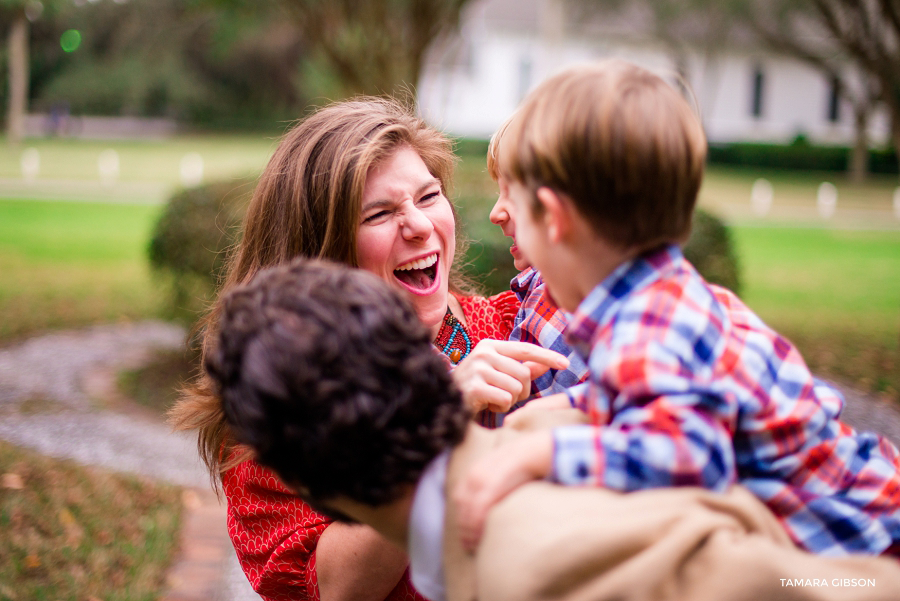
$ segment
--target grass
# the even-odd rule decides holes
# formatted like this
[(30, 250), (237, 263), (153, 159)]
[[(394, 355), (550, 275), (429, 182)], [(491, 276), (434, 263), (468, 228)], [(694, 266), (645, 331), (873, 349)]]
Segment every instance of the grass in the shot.
[(78, 601), (102, 599), (106, 601), (152, 601), (158, 597), (164, 583), (164, 575), (175, 548), (181, 513), (180, 495), (178, 489), (40, 456), (0, 442), (0, 532), (0, 601)]
[(0, 316), (0, 341), (11, 341), (43, 330), (72, 327), (101, 322), (138, 319), (159, 315), (161, 292), (151, 276), (146, 259), (146, 247), (152, 227), (161, 209), (160, 205), (144, 205), (0, 200)]
[[(789, 224), (808, 227), (875, 229), (900, 229), (900, 219), (893, 212), (892, 199), (899, 182), (895, 175), (872, 175), (865, 183), (851, 183), (844, 174), (825, 172), (799, 172), (713, 166), (708, 169), (700, 195), (700, 204), (719, 214), (733, 224), (753, 224), (758, 225)], [(772, 186), (773, 194), (772, 207), (764, 219), (753, 213), (750, 203), (751, 188), (757, 179), (767, 179)], [(826, 221), (819, 217), (816, 206), (817, 189), (824, 181), (834, 184), (839, 192), (835, 215)]]
[(743, 298), (764, 320), (794, 341), (815, 371), (852, 383), (866, 390), (878, 392), (895, 399), (900, 399), (900, 230), (847, 230), (737, 226), (732, 229), (742, 263), (745, 284)]
[(119, 173), (116, 183), (177, 186), (181, 183), (180, 168), (182, 159), (188, 154), (197, 153), (203, 158), (203, 177), (206, 182), (259, 172), (275, 149), (278, 140), (268, 135), (197, 135), (177, 137), (165, 140), (84, 140), (57, 138), (28, 139), (18, 149), (0, 143), (0, 180), (8, 186), (22, 178), (21, 156), (27, 148), (35, 148), (40, 155), (40, 171), (31, 188), (37, 190), (53, 181), (63, 181), (71, 185), (93, 183), (100, 189), (99, 159), (102, 152), (110, 149), (115, 150), (119, 158)]

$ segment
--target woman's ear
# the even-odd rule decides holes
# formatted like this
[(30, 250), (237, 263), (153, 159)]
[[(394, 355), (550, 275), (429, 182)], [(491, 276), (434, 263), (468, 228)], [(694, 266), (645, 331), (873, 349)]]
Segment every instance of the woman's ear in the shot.
[(547, 229), (548, 240), (556, 245), (566, 239), (572, 230), (572, 212), (573, 208), (566, 198), (561, 196), (549, 187), (540, 187), (536, 192), (537, 199), (543, 208), (542, 220)]

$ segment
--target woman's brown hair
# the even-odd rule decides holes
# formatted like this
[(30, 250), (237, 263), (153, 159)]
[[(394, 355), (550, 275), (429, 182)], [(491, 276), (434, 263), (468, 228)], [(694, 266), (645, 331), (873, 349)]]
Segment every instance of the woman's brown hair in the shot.
[[(221, 292), (247, 282), (262, 269), (286, 263), (297, 256), (328, 259), (357, 267), (356, 238), (362, 196), (368, 171), (402, 146), (409, 146), (419, 154), (426, 166), (448, 192), (455, 161), (450, 140), (396, 101), (379, 98), (364, 97), (325, 106), (301, 121), (285, 135), (260, 177), (243, 222), (241, 239), (230, 255)], [(250, 457), (249, 452), (238, 448), (226, 425), (220, 400), (209, 378), (202, 372), (184, 391), (168, 415), (176, 430), (197, 430), (199, 452), (217, 487), (222, 472)], [(210, 353), (222, 307), (219, 299), (199, 324), (202, 357)], [(458, 245), (457, 256), (463, 255)]]

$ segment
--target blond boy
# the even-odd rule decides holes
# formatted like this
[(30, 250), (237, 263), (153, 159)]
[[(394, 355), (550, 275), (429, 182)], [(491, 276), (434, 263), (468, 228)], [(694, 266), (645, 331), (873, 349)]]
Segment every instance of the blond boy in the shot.
[(562, 484), (599, 486), (625, 492), (658, 487), (698, 486), (720, 492), (740, 482), (771, 509), (796, 544), (823, 554), (897, 553), (900, 534), (900, 456), (893, 444), (870, 433), (858, 433), (838, 420), (843, 401), (833, 389), (815, 380), (793, 345), (768, 327), (730, 291), (707, 283), (682, 256), (678, 244), (686, 240), (706, 158), (706, 140), (700, 123), (683, 97), (658, 76), (627, 62), (617, 60), (568, 70), (545, 82), (528, 96), (500, 140), (500, 171), (508, 183), (518, 246), (530, 263), (542, 273), (548, 289), (563, 310), (572, 311), (567, 340), (588, 359), (589, 379), (583, 387), (571, 391), (572, 404), (589, 414), (592, 425), (563, 427), (530, 435), (484, 459), (456, 491), (465, 543), (473, 545), (489, 508), (511, 490), (530, 479), (549, 478)]

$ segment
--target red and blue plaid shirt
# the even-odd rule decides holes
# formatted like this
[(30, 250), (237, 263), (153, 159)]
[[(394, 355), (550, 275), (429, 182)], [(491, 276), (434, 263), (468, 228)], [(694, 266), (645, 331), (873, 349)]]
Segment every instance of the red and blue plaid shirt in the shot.
[(731, 292), (705, 282), (674, 245), (623, 264), (588, 295), (571, 318), (567, 335), (570, 343), (588, 358), (589, 381), (571, 393), (573, 404), (590, 414), (592, 425), (555, 429), (554, 479), (568, 485), (599, 485), (622, 491), (684, 485), (723, 490), (736, 482), (746, 486), (772, 510), (797, 544), (813, 552), (836, 555), (853, 552), (881, 553), (900, 542), (900, 455), (895, 445), (871, 433), (858, 433), (838, 419), (843, 400), (834, 389), (814, 379), (795, 347), (767, 326)]
[(533, 397), (541, 397), (556, 393), (560, 393), (581, 382), (587, 377), (588, 368), (582, 356), (571, 348), (565, 339), (564, 332), (568, 323), (564, 314), (548, 296), (541, 274), (533, 268), (529, 267), (518, 274), (511, 282), (510, 287), (521, 303), (515, 318), (509, 340), (528, 342), (557, 352), (569, 358), (569, 366), (565, 369), (552, 369), (532, 381), (531, 392)]

